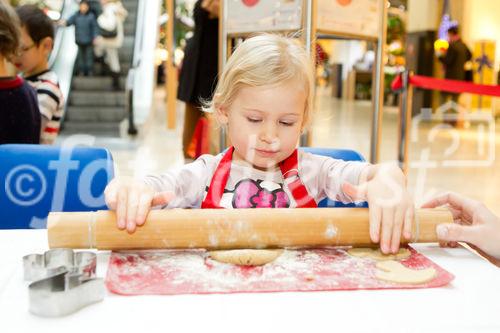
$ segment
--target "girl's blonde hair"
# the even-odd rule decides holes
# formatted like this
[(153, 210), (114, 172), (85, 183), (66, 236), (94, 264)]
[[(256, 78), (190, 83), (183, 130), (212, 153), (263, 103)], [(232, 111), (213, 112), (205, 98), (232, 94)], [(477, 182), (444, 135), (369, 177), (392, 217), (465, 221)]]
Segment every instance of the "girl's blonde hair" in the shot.
[(223, 106), (227, 107), (233, 102), (240, 88), (244, 85), (254, 87), (283, 84), (292, 80), (304, 84), (304, 90), (307, 96), (303, 119), (303, 128), (309, 124), (313, 108), (314, 78), (312, 62), (305, 49), (297, 40), (273, 34), (262, 34), (247, 39), (237, 47), (225, 66), (217, 84), (212, 101), (204, 102), (203, 110), (207, 112), (213, 112)]

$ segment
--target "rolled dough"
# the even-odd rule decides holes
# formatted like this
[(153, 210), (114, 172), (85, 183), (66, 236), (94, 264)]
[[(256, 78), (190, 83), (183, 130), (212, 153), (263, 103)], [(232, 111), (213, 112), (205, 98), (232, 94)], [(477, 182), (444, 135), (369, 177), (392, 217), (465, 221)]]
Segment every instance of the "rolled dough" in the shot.
[(376, 276), (378, 279), (390, 282), (405, 284), (420, 284), (428, 282), (432, 280), (436, 277), (437, 271), (433, 268), (429, 268), (418, 270), (408, 268), (400, 263), (395, 261), (390, 260), (388, 261), (381, 261), (376, 264), (377, 269)]
[(238, 265), (257, 266), (264, 265), (273, 261), (277, 258), (282, 254), (283, 250), (279, 249), (240, 249), (236, 250), (230, 250), (210, 251), (209, 256), (213, 259), (220, 262)]
[(406, 248), (400, 248), (397, 254), (383, 254), (380, 249), (364, 248), (352, 248), (347, 251), (352, 256), (357, 257), (368, 258), (380, 261), (383, 260), (398, 260), (405, 259), (411, 256), (410, 250)]

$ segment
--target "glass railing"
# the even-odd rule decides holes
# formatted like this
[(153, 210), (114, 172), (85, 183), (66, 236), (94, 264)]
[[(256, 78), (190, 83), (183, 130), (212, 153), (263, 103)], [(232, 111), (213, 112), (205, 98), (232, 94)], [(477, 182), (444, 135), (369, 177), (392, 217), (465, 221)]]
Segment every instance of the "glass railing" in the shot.
[(135, 125), (134, 116), (134, 91), (135, 75), (141, 63), (142, 59), (143, 44), (145, 19), (145, 12), (146, 0), (139, 0), (138, 5), (138, 11), (136, 16), (134, 40), (134, 50), (133, 54), (132, 65), (127, 74), (126, 85), (128, 124), (128, 133), (131, 135), (136, 135), (138, 131)]

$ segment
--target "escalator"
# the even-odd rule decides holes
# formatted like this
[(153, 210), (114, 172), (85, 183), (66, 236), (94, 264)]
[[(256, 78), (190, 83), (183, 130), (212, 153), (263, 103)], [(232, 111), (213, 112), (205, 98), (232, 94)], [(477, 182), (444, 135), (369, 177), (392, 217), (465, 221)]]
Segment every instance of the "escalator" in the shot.
[[(66, 109), (61, 125), (61, 132), (55, 144), (61, 143), (66, 137), (75, 134), (89, 134), (98, 137), (119, 137), (121, 128), (128, 128), (129, 135), (135, 133), (134, 118), (140, 123), (147, 117), (152, 101), (152, 91), (154, 87), (154, 52), (157, 40), (157, 23), (159, 14), (160, 0), (121, 0), (128, 13), (124, 26), (124, 41), (123, 46), (119, 51), (119, 55), (121, 71), (120, 76), (120, 90), (115, 92), (112, 88), (112, 79), (108, 76), (100, 76), (86, 77), (73, 75), (76, 64), (78, 49), (75, 43), (74, 32), (74, 27), (60, 27), (55, 24), (56, 28), (54, 47), (49, 59), (49, 66), (58, 76), (60, 87), (66, 102)], [(44, 10), (48, 16), (56, 22), (61, 19), (66, 20), (78, 10), (78, 2), (74, 0), (20, 0), (14, 1), (14, 5), (35, 4)], [(99, 73), (98, 64), (95, 64), (94, 72)], [(135, 117), (133, 111), (135, 105), (136, 110)]]
[(65, 120), (63, 126), (62, 135), (65, 136), (73, 134), (81, 133), (104, 137), (118, 137), (120, 134), (120, 125), (127, 117), (127, 100), (125, 90), (125, 81), (133, 59), (137, 13), (139, 0), (121, 0), (128, 13), (128, 15), (124, 23), (124, 40), (123, 47), (119, 50), (120, 68), (121, 66), (120, 79), (120, 90), (116, 91), (112, 90), (112, 81), (110, 76), (97, 76), (100, 71), (99, 64), (95, 64), (94, 71), (95, 75), (91, 77), (77, 76), (73, 76), (69, 98), (67, 101)]

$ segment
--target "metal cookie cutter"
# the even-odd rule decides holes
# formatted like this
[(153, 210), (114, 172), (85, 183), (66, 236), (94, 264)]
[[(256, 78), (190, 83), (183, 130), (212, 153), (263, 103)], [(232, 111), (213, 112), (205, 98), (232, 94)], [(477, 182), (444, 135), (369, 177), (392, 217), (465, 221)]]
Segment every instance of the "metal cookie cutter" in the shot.
[(54, 317), (67, 315), (93, 303), (100, 301), (104, 298), (105, 290), (103, 279), (95, 277), (97, 259), (95, 254), (91, 252), (75, 252), (70, 249), (54, 249), (41, 254), (33, 254), (23, 257), (25, 280), (34, 281), (29, 286), (30, 312), (37, 315), (47, 317)]

